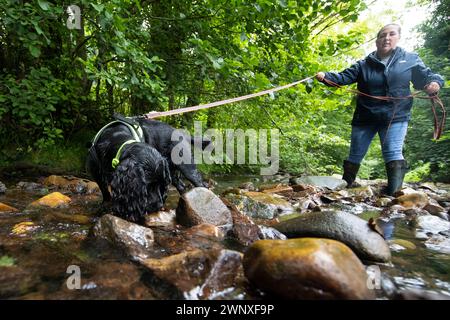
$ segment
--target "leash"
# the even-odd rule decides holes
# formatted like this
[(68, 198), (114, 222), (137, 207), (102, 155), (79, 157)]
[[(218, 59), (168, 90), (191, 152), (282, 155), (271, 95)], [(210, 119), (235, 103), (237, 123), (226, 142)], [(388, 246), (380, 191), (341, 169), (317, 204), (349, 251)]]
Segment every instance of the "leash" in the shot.
[[(434, 119), (434, 126), (433, 139), (438, 140), (443, 134), (445, 127), (446, 113), (444, 105), (438, 95), (426, 96), (420, 96), (419, 94), (424, 91), (417, 91), (407, 96), (401, 97), (379, 96), (370, 95), (355, 89), (348, 88), (344, 88), (344, 90), (360, 95), (384, 101), (394, 101), (394, 107), (393, 116), (389, 123), (387, 131), (388, 131), (395, 116), (396, 106), (395, 101), (414, 98), (423, 99), (427, 99), (431, 101), (431, 107)], [(162, 112), (152, 111), (139, 117), (142, 117), (148, 119), (152, 119), (191, 112), (215, 107), (242, 101), (261, 96), (289, 88), (309, 80), (315, 77), (315, 75), (281, 86), (251, 94), (246, 95), (229, 99), (222, 100), (206, 104), (182, 108)], [(341, 88), (342, 86), (328, 79), (324, 78), (323, 81), (331, 86)], [(436, 104), (441, 108), (441, 118), (439, 121), (436, 109)]]
[(301, 83), (311, 79), (316, 76), (314, 75), (304, 79), (285, 85), (266, 90), (251, 94), (229, 99), (227, 99), (211, 103), (183, 108), (160, 112), (154, 111), (143, 115), (144, 118), (151, 119), (167, 116), (174, 115), (206, 109), (219, 106), (233, 103), (272, 93), (278, 91), (286, 89), (297, 85)]
[[(411, 99), (415, 98), (420, 99), (425, 99), (431, 101), (431, 107), (434, 119), (434, 123), (433, 140), (439, 140), (443, 133), (445, 128), (446, 112), (445, 108), (442, 101), (438, 95), (436, 94), (429, 96), (424, 96), (420, 95), (423, 91), (417, 91), (407, 96), (401, 97), (379, 96), (375, 96), (367, 94), (358, 90), (353, 89), (349, 88), (344, 88), (338, 84), (328, 79), (324, 78), (323, 81), (331, 86), (340, 88), (358, 95), (366, 96), (375, 99), (385, 101), (394, 101), (394, 106), (393, 115), (389, 123), (387, 130), (388, 132), (394, 118), (397, 105), (396, 102), (400, 100)], [(441, 118), (439, 121), (436, 109), (436, 105), (440, 106), (441, 112)]]

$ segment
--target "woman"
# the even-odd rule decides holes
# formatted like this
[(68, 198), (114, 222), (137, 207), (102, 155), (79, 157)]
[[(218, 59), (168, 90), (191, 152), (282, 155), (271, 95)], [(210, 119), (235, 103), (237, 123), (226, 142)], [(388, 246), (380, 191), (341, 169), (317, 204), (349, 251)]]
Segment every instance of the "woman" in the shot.
[[(388, 24), (378, 32), (376, 42), (377, 50), (347, 69), (339, 73), (327, 72), (319, 72), (315, 77), (320, 81), (330, 86), (325, 80), (330, 80), (339, 85), (347, 85), (357, 82), (358, 90), (371, 96), (405, 97), (410, 95), (410, 82), (412, 82), (415, 89), (423, 89), (430, 95), (437, 93), (444, 84), (443, 78), (439, 75), (433, 73), (424, 64), (417, 54), (408, 52), (397, 46), (401, 33), (401, 27), (396, 24)], [(379, 100), (359, 94), (352, 122), (351, 145), (348, 159), (344, 161), (344, 171), (343, 178), (350, 188), (354, 182), (361, 163), (376, 133), (378, 133), (382, 146), (382, 152), (387, 172), (388, 184), (386, 194), (391, 195), (401, 189), (407, 165), (402, 153), (403, 146), (411, 113), (413, 99)]]

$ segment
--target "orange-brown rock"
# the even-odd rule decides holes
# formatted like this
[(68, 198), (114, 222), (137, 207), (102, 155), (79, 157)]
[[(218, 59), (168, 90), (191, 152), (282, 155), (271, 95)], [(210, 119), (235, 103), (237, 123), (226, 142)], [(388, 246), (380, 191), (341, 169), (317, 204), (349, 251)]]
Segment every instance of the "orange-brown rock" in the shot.
[(42, 206), (46, 207), (55, 208), (67, 206), (71, 201), (71, 198), (62, 194), (58, 192), (53, 192), (33, 202), (32, 202), (30, 206), (35, 207), (42, 207)]
[(15, 212), (19, 211), (19, 210), (6, 204), (0, 202), (0, 213), (5, 212)]
[(256, 241), (245, 253), (243, 262), (245, 275), (253, 284), (264, 291), (286, 299), (374, 299), (374, 293), (368, 289), (366, 272), (363, 265), (349, 247), (340, 242), (334, 240), (317, 238), (300, 238), (288, 240), (264, 240)]

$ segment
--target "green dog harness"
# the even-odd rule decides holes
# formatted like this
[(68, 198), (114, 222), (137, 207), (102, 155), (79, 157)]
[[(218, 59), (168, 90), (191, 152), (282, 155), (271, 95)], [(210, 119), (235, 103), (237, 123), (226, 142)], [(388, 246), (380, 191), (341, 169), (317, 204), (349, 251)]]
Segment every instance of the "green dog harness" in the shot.
[(92, 146), (94, 146), (105, 129), (114, 124), (119, 123), (123, 124), (123, 125), (127, 126), (133, 136), (133, 139), (128, 140), (123, 143), (119, 148), (116, 155), (112, 161), (112, 168), (115, 169), (120, 162), (120, 158), (122, 150), (124, 146), (132, 143), (145, 142), (144, 138), (143, 131), (140, 125), (138, 124), (133, 125), (124, 121), (118, 120), (111, 122), (101, 128), (94, 138), (92, 142)]
[(118, 150), (116, 155), (114, 159), (113, 157), (112, 164), (112, 168), (115, 169), (117, 169), (116, 168), (120, 162), (120, 158), (121, 152), (124, 146), (129, 144), (138, 142), (140, 142), (133, 139), (134, 140), (128, 140), (123, 143)]

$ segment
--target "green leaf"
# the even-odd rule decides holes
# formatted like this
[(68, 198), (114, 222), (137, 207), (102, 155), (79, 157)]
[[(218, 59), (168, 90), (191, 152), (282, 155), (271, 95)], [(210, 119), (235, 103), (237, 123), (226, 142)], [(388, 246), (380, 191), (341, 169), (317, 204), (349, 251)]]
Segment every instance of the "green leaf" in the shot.
[(43, 32), (42, 29), (41, 29), (36, 21), (33, 21), (32, 23), (35, 28), (36, 32), (40, 35), (44, 33)]
[(95, 4), (91, 3), (92, 7), (98, 12), (99, 12), (99, 13), (103, 11), (104, 7), (104, 5), (100, 4), (96, 5), (98, 4)]
[(29, 48), (29, 50), (32, 56), (36, 58), (40, 56), (41, 55), (41, 51), (40, 48), (32, 45), (30, 45)]
[(38, 3), (41, 9), (45, 11), (47, 11), (49, 8), (49, 2), (41, 0), (38, 0)]

